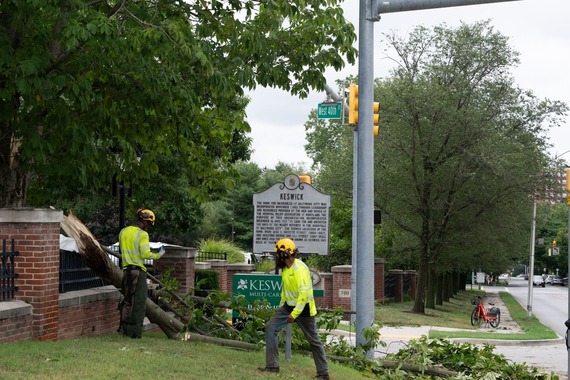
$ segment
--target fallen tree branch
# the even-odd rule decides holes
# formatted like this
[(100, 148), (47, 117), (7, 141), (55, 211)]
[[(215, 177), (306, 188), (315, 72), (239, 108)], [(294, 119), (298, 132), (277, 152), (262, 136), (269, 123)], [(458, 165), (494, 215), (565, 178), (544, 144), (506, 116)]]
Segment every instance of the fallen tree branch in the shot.
[[(381, 366), (390, 369), (400, 369), (407, 372), (415, 373), (419, 373), (437, 376), (445, 378), (454, 377), (458, 376), (460, 374), (458, 372), (452, 371), (445, 368), (434, 366), (423, 366), (402, 362), (387, 360), (375, 359), (374, 361), (378, 362)], [(332, 355), (326, 355), (330, 359), (342, 363), (347, 363), (354, 362), (354, 358), (336, 356)]]
[[(85, 261), (86, 265), (92, 269), (96, 274), (110, 284), (121, 290), (121, 286), (123, 273), (110, 259), (107, 253), (109, 249), (100, 245), (96, 239), (82, 222), (69, 210), (69, 215), (63, 217), (61, 226), (67, 235), (75, 240), (79, 249), (79, 253)], [(159, 326), (161, 329), (169, 338), (177, 340), (188, 340), (188, 336), (193, 338), (191, 340), (211, 343), (235, 348), (252, 350), (257, 349), (255, 345), (227, 339), (204, 336), (197, 334), (188, 335), (183, 332), (186, 329), (186, 325), (172, 315), (168, 314), (152, 301), (147, 298), (146, 303), (146, 315), (149, 320)], [(170, 292), (179, 301), (187, 305), (180, 297)], [(202, 303), (207, 299), (201, 299)], [(226, 307), (225, 303), (222, 307)]]

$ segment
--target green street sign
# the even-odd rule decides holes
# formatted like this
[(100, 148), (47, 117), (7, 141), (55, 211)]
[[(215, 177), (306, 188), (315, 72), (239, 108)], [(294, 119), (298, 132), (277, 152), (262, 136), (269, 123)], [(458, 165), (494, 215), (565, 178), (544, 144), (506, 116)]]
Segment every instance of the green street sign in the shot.
[[(282, 285), (282, 280), (281, 275), (271, 274), (245, 274), (237, 273), (233, 275), (232, 288), (234, 296), (238, 294), (243, 295), (245, 299), (250, 305), (257, 299), (261, 300), (266, 299), (270, 307), (275, 308), (279, 307), (281, 297)], [(320, 297), (324, 296), (324, 290), (314, 290), (313, 293), (315, 297)], [(233, 316), (234, 318), (239, 317), (239, 313), (234, 311)]]
[(342, 105), (341, 101), (336, 103), (318, 103), (318, 119), (341, 119), (342, 115)]

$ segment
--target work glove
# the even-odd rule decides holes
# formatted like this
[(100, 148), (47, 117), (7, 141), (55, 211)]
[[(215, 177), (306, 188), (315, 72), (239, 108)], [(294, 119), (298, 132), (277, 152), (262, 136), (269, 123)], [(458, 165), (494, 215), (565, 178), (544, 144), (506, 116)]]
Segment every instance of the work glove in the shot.
[(163, 255), (164, 255), (166, 251), (165, 252), (165, 247), (163, 246), (161, 246), (158, 252), (157, 252), (159, 256), (160, 259)]

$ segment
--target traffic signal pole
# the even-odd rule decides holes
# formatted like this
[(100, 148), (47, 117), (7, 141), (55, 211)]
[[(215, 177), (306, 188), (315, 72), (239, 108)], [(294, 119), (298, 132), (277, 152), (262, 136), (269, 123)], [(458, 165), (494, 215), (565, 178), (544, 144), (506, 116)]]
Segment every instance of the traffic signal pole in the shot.
[[(373, 223), (374, 201), (374, 152), (373, 148), (374, 136), (373, 118), (374, 64), (374, 21), (380, 21), (380, 14), (417, 10), (501, 2), (518, 0), (398, 0), (393, 1), (385, 0), (359, 0), (359, 53), (358, 74), (359, 80), (358, 99), (358, 124), (355, 129), (357, 135), (355, 147), (357, 160), (352, 180), (356, 182), (354, 197), (356, 197), (356, 221), (353, 220), (353, 232), (356, 231), (356, 247), (352, 246), (358, 260), (352, 266), (356, 265), (356, 312), (356, 342), (359, 347), (367, 343), (363, 333), (364, 329), (371, 327), (374, 321), (374, 236)], [(372, 350), (367, 353), (370, 358), (373, 354)]]
[[(373, 71), (374, 53), (374, 21), (372, 8), (373, 0), (360, 0), (359, 23), (358, 106), (357, 146), (356, 201), (357, 208), (356, 231), (357, 252), (356, 273), (356, 303), (357, 307), (356, 324), (356, 345), (361, 346), (367, 343), (363, 333), (364, 329), (372, 326), (374, 319), (374, 237), (373, 233), (374, 187), (374, 152), (373, 145), (374, 141), (373, 128), (373, 93), (374, 75)], [(371, 357), (373, 353), (371, 349), (367, 354)]]

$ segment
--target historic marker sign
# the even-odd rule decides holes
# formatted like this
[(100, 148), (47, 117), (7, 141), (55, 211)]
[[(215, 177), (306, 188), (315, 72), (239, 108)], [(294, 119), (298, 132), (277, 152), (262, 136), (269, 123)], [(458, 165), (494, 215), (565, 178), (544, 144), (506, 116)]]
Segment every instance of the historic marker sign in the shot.
[(253, 195), (254, 213), (254, 243), (253, 248), (255, 253), (274, 252), (275, 242), (284, 237), (290, 238), (294, 240), (300, 252), (305, 253), (317, 253), (321, 255), (327, 255), (329, 246), (329, 218), (331, 201), (330, 196), (320, 192), (307, 183), (302, 183), (297, 175), (289, 174), (282, 183), (276, 183), (264, 192), (258, 193)]

